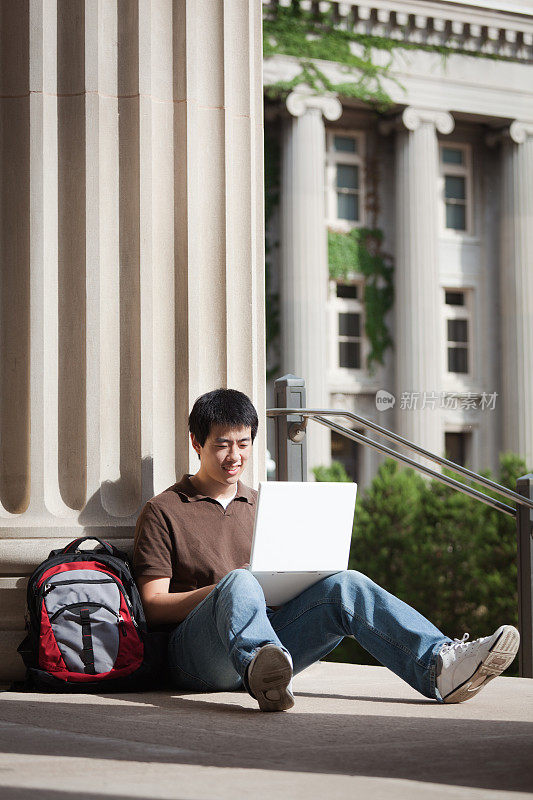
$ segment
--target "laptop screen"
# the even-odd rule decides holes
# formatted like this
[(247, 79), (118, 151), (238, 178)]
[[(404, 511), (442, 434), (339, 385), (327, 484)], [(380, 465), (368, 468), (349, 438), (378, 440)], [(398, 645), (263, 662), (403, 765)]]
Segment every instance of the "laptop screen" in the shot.
[(297, 482), (272, 482), (260, 483), (250, 567), (252, 571), (338, 571), (347, 569), (352, 532), (357, 487), (355, 483)]

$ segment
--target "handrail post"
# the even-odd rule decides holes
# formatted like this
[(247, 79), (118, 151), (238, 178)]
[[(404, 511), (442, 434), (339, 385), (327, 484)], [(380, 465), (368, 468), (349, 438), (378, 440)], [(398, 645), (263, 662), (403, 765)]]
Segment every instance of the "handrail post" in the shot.
[[(305, 429), (306, 421), (302, 416), (294, 414), (292, 415), (280, 415), (275, 418), (276, 432), (276, 480), (281, 481), (307, 481), (307, 453)], [(306, 408), (306, 401), (305, 380), (289, 374), (275, 380), (275, 403), (277, 408)]]
[[(518, 614), (521, 639), (519, 654), (519, 676), (533, 678), (533, 511), (526, 506), (518, 505), (516, 514), (517, 524), (518, 593)], [(518, 478), (516, 486), (516, 492), (533, 500), (533, 472)]]

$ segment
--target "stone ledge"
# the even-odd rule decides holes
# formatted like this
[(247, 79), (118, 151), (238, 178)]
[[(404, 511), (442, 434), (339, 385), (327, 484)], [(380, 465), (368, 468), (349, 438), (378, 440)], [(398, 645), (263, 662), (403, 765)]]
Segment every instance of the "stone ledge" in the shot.
[[(75, 537), (69, 536), (60, 538), (8, 538), (0, 539), (0, 571), (5, 576), (29, 576), (33, 571), (49, 554), (51, 550), (65, 547)], [(120, 538), (116, 539), (109, 537), (110, 543), (127, 553), (131, 558), (133, 550), (133, 538)], [(24, 532), (21, 528), (20, 537), (24, 537)], [(87, 542), (87, 547), (92, 546)], [(104, 536), (100, 538), (108, 538)]]
[(23, 627), (18, 630), (0, 630), (0, 682), (8, 685), (15, 680), (22, 680), (26, 671), (21, 658), (17, 652), (17, 648), (25, 637), (25, 631)]

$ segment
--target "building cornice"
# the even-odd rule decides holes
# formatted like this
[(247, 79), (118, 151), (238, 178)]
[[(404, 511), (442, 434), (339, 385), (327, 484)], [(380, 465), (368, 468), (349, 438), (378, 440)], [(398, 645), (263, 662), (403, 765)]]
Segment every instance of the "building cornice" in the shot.
[[(497, 11), (490, 8), (463, 6), (432, 0), (373, 0), (369, 2), (357, 2), (353, 0), (321, 0), (317, 3), (307, 0), (298, 0), (301, 9), (309, 11), (316, 7), (323, 12), (331, 11), (335, 26), (352, 32), (391, 38), (411, 44), (438, 46), (525, 61), (533, 61), (533, 15), (508, 11)], [(291, 5), (291, 0), (263, 0), (265, 12), (278, 6), (287, 7)]]
[[(530, 71), (530, 66), (513, 62), (469, 63), (467, 68), (465, 64), (466, 56), (458, 56), (448, 59), (445, 65), (436, 54), (418, 51), (403, 51), (393, 54), (390, 72), (394, 79), (382, 78), (383, 86), (397, 107), (411, 106), (485, 118), (486, 123), (499, 129), (506, 121), (520, 120), (528, 124), (533, 124), (533, 109), (530, 87), (525, 73)], [(291, 81), (302, 71), (297, 57), (276, 54), (265, 59), (263, 63), (264, 86), (272, 86), (281, 81)], [(316, 62), (327, 79), (334, 85), (347, 81), (347, 73), (341, 64), (321, 60)]]

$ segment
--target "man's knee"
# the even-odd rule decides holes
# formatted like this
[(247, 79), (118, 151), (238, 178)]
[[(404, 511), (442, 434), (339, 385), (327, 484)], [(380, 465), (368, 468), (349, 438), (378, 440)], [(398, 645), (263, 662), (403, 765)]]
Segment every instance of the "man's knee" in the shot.
[(249, 570), (241, 568), (233, 570), (225, 575), (217, 585), (217, 590), (222, 593), (229, 591), (234, 592), (245, 592), (249, 594), (257, 594), (259, 597), (264, 596), (260, 585), (257, 580)]
[(348, 594), (352, 595), (355, 592), (359, 592), (369, 586), (372, 582), (367, 576), (360, 572), (353, 570), (346, 570), (330, 576), (324, 580), (328, 593), (341, 599)]

